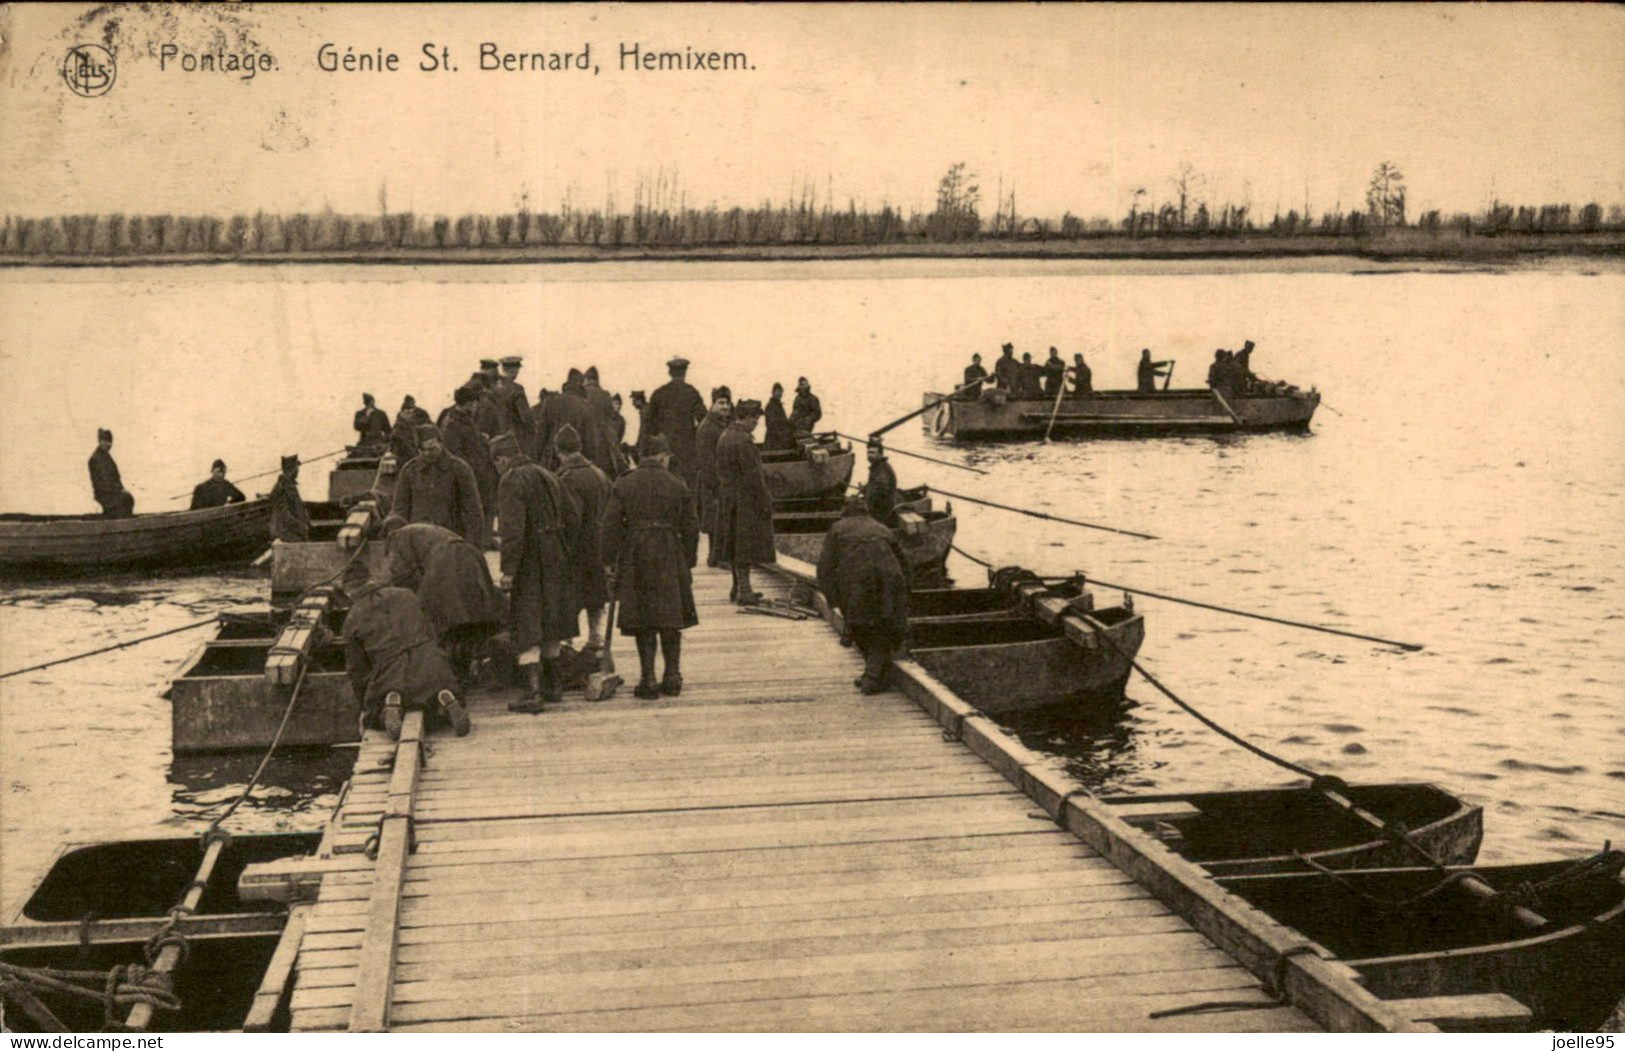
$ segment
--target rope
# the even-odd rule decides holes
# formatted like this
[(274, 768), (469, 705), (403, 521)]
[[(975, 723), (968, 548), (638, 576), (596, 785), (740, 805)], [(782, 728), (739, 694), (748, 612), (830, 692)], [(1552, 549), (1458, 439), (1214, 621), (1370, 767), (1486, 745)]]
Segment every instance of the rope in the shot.
[(947, 497), (1044, 520), (1148, 540), (1158, 540), (1156, 536), (1139, 532), (1085, 522), (1057, 516), (951, 492), (929, 484), (931, 490)]
[(992, 568), (993, 564), (966, 551), (955, 544), (950, 543), (951, 549), (972, 562), (986, 568)]
[[(347, 446), (306, 460), (301, 460), (301, 465), (318, 462), (349, 451)], [(237, 479), (238, 483), (252, 481), (282, 473), (282, 467)], [(189, 492), (173, 496), (167, 499), (174, 500), (183, 499), (192, 495), (190, 491)]]
[[(988, 473), (986, 470), (968, 465), (936, 458), (888, 445), (886, 449), (888, 453), (903, 455), (936, 464), (984, 475)], [(839, 437), (855, 442), (865, 443), (869, 440), (837, 431), (833, 432)]]
[(219, 623), (217, 616), (138, 638), (129, 640), (70, 656), (49, 661), (36, 665), (0, 673), (0, 679), (40, 670), (127, 647), (207, 625)]

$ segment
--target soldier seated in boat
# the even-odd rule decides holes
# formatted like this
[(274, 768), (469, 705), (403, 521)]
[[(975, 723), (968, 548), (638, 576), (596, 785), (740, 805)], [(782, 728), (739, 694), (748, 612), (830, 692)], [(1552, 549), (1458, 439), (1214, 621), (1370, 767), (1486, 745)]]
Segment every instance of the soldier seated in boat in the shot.
[(472, 728), (466, 708), (454, 693), (458, 683), (449, 663), (435, 642), (430, 622), (424, 614), (418, 596), (408, 589), (373, 580), (365, 563), (359, 558), (345, 566), (340, 585), (352, 603), (340, 631), (346, 641), (346, 664), (354, 695), (360, 702), (363, 726), (384, 729), (391, 739), (399, 739), (405, 710), (426, 710), (426, 723), (449, 722), (458, 736), (465, 736)]
[(832, 526), (824, 542), (817, 570), (818, 587), (842, 616), (848, 633), (864, 656), (864, 673), (854, 683), (865, 695), (883, 692), (889, 684), (893, 653), (905, 642), (908, 625), (908, 581), (894, 550), (891, 532), (871, 515), (863, 497), (854, 496), (847, 499), (841, 519)]
[(110, 453), (113, 440), (112, 431), (105, 429), (98, 429), (98, 446), (89, 459), (88, 465), (95, 499), (102, 507), (104, 516), (110, 518), (127, 518), (133, 515), (134, 498), (123, 486), (118, 468)]
[(1167, 360), (1155, 361), (1151, 358), (1149, 349), (1144, 347), (1137, 369), (1137, 390), (1142, 393), (1155, 392), (1157, 388), (1156, 379), (1169, 375), (1168, 367), (1173, 363)]
[(223, 460), (215, 459), (211, 467), (211, 477), (194, 488), (190, 509), (195, 510), (213, 508), (246, 501), (246, 497), (240, 490), (226, 479), (227, 468)]
[(866, 447), (869, 466), (869, 475), (863, 491), (865, 502), (871, 516), (883, 524), (888, 523), (896, 506), (898, 484), (895, 472), (886, 457), (883, 444), (877, 440), (871, 440)]
[(1092, 370), (1086, 364), (1082, 353), (1076, 353), (1074, 357), (1074, 365), (1070, 371), (1073, 381), (1071, 396), (1079, 398), (1092, 394)]
[(981, 365), (982, 359), (980, 354), (976, 352), (973, 356), (972, 362), (964, 371), (964, 378), (959, 396), (964, 400), (974, 401), (980, 397), (985, 381), (989, 375), (986, 369)]

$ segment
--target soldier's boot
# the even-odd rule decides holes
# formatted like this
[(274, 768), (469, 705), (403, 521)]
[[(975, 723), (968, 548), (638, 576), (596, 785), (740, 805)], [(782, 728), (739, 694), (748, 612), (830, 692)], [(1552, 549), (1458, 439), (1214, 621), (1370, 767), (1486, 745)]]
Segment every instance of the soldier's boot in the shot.
[(467, 736), (471, 729), (471, 720), (466, 707), (460, 699), (450, 690), (440, 690), (437, 696), (438, 702), (458, 737)]
[(751, 565), (747, 563), (742, 565), (736, 565), (733, 570), (735, 581), (733, 600), (740, 605), (754, 605), (760, 603), (763, 598), (762, 594), (753, 590), (751, 583)]
[(655, 677), (655, 663), (658, 643), (656, 632), (651, 630), (639, 630), (635, 636), (640, 665), (640, 680), (633, 692), (635, 696), (641, 699), (659, 699), (660, 690)]
[(543, 711), (539, 665), (533, 663), (523, 665), (527, 676), (527, 686), (526, 693), (508, 703), (507, 707), (510, 712), (536, 714)]
[(386, 695), (383, 710), (383, 723), (385, 731), (391, 741), (398, 741), (402, 732), (403, 722), (402, 697), (398, 691), (389, 691)]
[(541, 661), (540, 682), (540, 691), (542, 702), (560, 704), (563, 700), (563, 681), (558, 658), (543, 657)]
[(681, 632), (675, 629), (662, 629), (659, 634), (660, 647), (664, 657), (664, 674), (659, 691), (666, 696), (677, 696), (681, 693), (683, 682), (681, 671)]

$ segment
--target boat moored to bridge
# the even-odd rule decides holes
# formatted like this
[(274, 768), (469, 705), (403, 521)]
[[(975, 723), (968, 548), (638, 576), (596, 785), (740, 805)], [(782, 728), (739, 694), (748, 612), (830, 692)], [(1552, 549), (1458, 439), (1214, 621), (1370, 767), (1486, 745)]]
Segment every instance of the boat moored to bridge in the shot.
[(1207, 387), (1144, 392), (1125, 390), (1096, 391), (1085, 395), (1038, 399), (1017, 399), (1000, 390), (985, 390), (979, 398), (969, 399), (931, 392), (924, 394), (923, 424), (928, 434), (945, 439), (1035, 439), (1050, 434), (1069, 437), (1152, 436), (1306, 430), (1320, 401), (1319, 392), (1272, 384), (1247, 393), (1226, 395)]

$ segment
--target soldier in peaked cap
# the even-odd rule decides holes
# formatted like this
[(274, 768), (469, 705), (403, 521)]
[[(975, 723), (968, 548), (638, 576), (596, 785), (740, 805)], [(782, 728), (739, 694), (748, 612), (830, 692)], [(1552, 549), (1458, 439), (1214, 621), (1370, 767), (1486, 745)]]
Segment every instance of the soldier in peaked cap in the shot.
[(500, 362), (502, 374), (493, 391), (493, 399), (496, 410), (498, 433), (512, 432), (528, 455), (536, 457), (536, 443), (535, 420), (532, 414), (527, 392), (517, 379), (523, 363), (520, 356), (506, 356)]
[(677, 355), (667, 362), (670, 380), (650, 395), (648, 421), (649, 433), (663, 435), (667, 440), (671, 458), (671, 471), (685, 483), (692, 493), (696, 488), (698, 467), (696, 437), (697, 426), (707, 413), (707, 407), (700, 393), (685, 380), (689, 361)]

